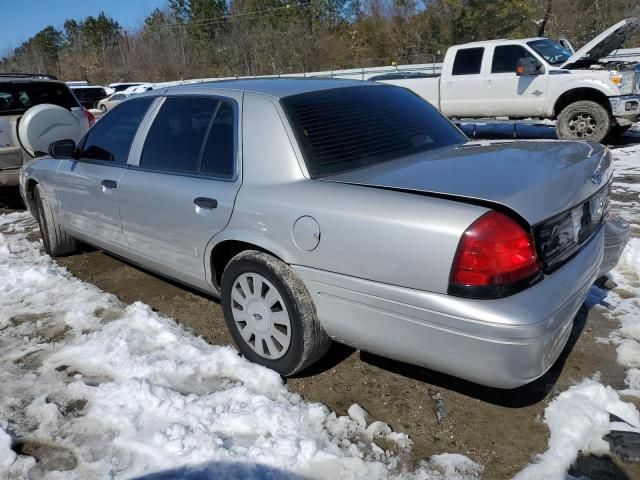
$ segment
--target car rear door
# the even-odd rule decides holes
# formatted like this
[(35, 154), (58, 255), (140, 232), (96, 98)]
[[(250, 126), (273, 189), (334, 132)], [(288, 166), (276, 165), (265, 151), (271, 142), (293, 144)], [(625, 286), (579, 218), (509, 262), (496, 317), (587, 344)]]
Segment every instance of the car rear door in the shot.
[(127, 170), (127, 162), (131, 146), (140, 125), (154, 98), (148, 97), (131, 100), (121, 105), (105, 116), (91, 129), (80, 143), (78, 159), (62, 160), (56, 172), (55, 190), (60, 209), (59, 221), (72, 235), (95, 245), (123, 255), (128, 254), (128, 244), (122, 231), (118, 206), (119, 185)]
[(238, 138), (239, 108), (242, 98), (239, 93), (236, 98), (224, 97), (180, 95), (165, 98), (139, 147), (140, 151), (119, 187), (119, 203), (123, 229), (130, 246), (131, 258), (144, 266), (199, 288), (207, 289), (204, 252), (209, 240), (226, 226), (231, 216), (236, 195), (240, 184)]
[(446, 65), (440, 81), (440, 110), (449, 117), (483, 117), (483, 87), (482, 70), (485, 47), (469, 47), (459, 49), (455, 52), (453, 61)]
[(521, 117), (538, 116), (542, 115), (546, 99), (547, 86), (549, 75), (548, 68), (539, 75), (529, 75), (517, 76), (516, 69), (519, 59), (533, 58), (544, 65), (541, 60), (526, 48), (519, 44), (496, 45), (491, 53), (492, 61), (487, 65), (484, 83), (484, 111), (487, 116), (502, 116)]

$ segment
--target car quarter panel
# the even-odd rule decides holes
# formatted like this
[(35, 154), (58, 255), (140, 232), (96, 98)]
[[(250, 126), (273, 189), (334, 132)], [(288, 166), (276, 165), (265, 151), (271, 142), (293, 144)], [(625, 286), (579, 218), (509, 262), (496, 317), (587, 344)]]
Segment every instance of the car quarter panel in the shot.
[[(461, 234), (473, 221), (486, 212), (486, 208), (421, 195), (314, 180), (305, 177), (300, 166), (301, 160), (296, 154), (277, 104), (270, 99), (246, 95), (244, 107), (243, 183), (238, 195), (231, 220), (227, 228), (213, 239), (211, 247), (225, 240), (240, 240), (255, 244), (273, 253), (288, 263), (420, 290), (443, 293), (447, 290), (451, 266)], [(313, 242), (314, 238), (294, 238), (294, 224), (302, 217), (311, 217), (318, 224), (317, 247), (308, 252), (298, 246), (306, 240)]]
[(363, 350), (457, 376), (481, 384), (501, 388), (514, 388), (529, 382), (542, 375), (555, 363), (570, 335), (573, 321), (597, 275), (603, 252), (604, 237), (601, 229), (573, 260), (532, 287), (508, 298), (492, 300), (474, 300), (392, 286), (305, 267), (294, 266), (294, 270), (302, 279), (314, 300), (320, 321), (328, 334), (337, 340)]

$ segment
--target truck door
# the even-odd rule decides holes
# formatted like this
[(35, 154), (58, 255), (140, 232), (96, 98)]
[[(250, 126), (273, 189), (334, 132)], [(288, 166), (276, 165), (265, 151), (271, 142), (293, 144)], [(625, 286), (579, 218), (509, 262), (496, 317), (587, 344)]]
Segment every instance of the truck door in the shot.
[(445, 67), (441, 81), (441, 109), (444, 114), (450, 117), (483, 117), (483, 93), (482, 64), (485, 51), (484, 47), (460, 48), (455, 52), (453, 62), (449, 62)]
[[(487, 67), (484, 84), (484, 111), (487, 116), (529, 117), (542, 116), (547, 95), (547, 86), (549, 75), (548, 66), (522, 45), (516, 44), (494, 46), (492, 54), (492, 61)], [(515, 73), (519, 58), (532, 58), (543, 64), (542, 70), (539, 75), (527, 75), (519, 76)]]

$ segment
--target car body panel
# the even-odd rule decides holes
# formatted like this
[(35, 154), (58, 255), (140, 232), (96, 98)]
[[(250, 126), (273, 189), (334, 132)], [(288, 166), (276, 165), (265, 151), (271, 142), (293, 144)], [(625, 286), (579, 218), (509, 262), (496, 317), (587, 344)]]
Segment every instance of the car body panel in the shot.
[[(493, 202), (504, 206), (517, 213), (530, 224), (534, 225), (583, 201), (607, 184), (613, 172), (604, 148), (601, 144), (565, 141), (483, 141), (435, 150), (338, 175), (324, 177), (324, 180), (362, 185), (377, 186), (434, 194), (450, 195)], [(587, 181), (602, 163), (606, 163), (600, 176), (592, 181)], [(452, 161), (456, 166), (456, 174), (450, 174)]]
[[(47, 194), (75, 189), (75, 207), (82, 218), (98, 208), (85, 200), (92, 188), (95, 198), (117, 199), (118, 215), (129, 250), (121, 255), (138, 265), (219, 296), (219, 273), (213, 270), (212, 256), (225, 241), (244, 242), (273, 254), (291, 266), (311, 293), (321, 325), (335, 339), (372, 352), (446, 372), (479, 383), (504, 388), (519, 386), (540, 376), (555, 362), (569, 335), (572, 321), (602, 263), (604, 235), (601, 226), (571, 259), (530, 287), (503, 299), (480, 300), (447, 295), (451, 267), (462, 233), (494, 203), (501, 203), (531, 224), (583, 199), (609, 181), (611, 166), (602, 162), (606, 152), (596, 145), (565, 142), (477, 143), (407, 157), (333, 177), (311, 179), (279, 99), (286, 95), (347, 86), (389, 87), (363, 82), (313, 80), (215, 82), (166, 89), (164, 95), (209, 95), (234, 99), (238, 106), (238, 175), (226, 182), (199, 176), (144, 171), (138, 167), (145, 136), (163, 99), (156, 100), (141, 123), (118, 181), (119, 195), (108, 197), (87, 179), (71, 180), (73, 161), (39, 160), (23, 167), (21, 189), (28, 203), (27, 181), (45, 183)], [(218, 199), (218, 208), (204, 214), (196, 210), (193, 201), (197, 195)], [(300, 218), (311, 219), (318, 228), (297, 232), (294, 226)], [(101, 232), (95, 227), (77, 226), (91, 244)], [(64, 218), (66, 213), (65, 202), (56, 202), (56, 212)]]
[(127, 171), (126, 166), (106, 165), (84, 161), (68, 160), (61, 160), (56, 172), (56, 196), (58, 201), (60, 222), (72, 235), (89, 242), (99, 247), (108, 249), (120, 255), (128, 254), (128, 245), (121, 226), (118, 202), (119, 190), (106, 188), (102, 185), (102, 180), (111, 180), (119, 183)]

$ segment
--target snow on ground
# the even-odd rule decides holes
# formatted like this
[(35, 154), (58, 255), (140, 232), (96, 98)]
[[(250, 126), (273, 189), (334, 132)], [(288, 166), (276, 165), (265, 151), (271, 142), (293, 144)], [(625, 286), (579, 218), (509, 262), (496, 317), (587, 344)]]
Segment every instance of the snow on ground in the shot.
[[(612, 291), (604, 292), (594, 285), (590, 294), (595, 298), (606, 298), (606, 305), (598, 304), (594, 306), (620, 322), (620, 328), (612, 332), (609, 340), (617, 345), (617, 361), (627, 369), (627, 389), (618, 392), (609, 386), (603, 385), (597, 375), (590, 379), (584, 379), (556, 397), (545, 410), (544, 420), (550, 431), (548, 450), (537, 457), (536, 462), (527, 467), (516, 476), (516, 480), (543, 480), (564, 479), (570, 466), (575, 462), (579, 452), (599, 454), (609, 453), (609, 444), (601, 438), (612, 430), (628, 430), (640, 432), (640, 414), (634, 405), (623, 400), (624, 395), (640, 396), (640, 237), (640, 206), (638, 199), (640, 180), (640, 144), (613, 150), (615, 175), (613, 188), (614, 192), (625, 197), (625, 202), (612, 202), (612, 211), (622, 215), (631, 225), (631, 238), (617, 267), (610, 275), (619, 286)], [(625, 422), (611, 421), (610, 412)]]
[[(113, 296), (77, 279), (43, 253), (40, 242), (27, 238), (37, 226), (27, 213), (0, 215), (0, 479), (35, 478), (60, 479), (126, 478), (179, 468), (172, 478), (194, 471), (206, 471), (229, 479), (360, 478), (453, 479), (480, 478), (483, 468), (462, 455), (438, 454), (409, 472), (403, 461), (410, 449), (411, 440), (380, 422), (368, 423), (360, 407), (351, 407), (349, 416), (338, 416), (320, 404), (306, 402), (286, 388), (277, 373), (246, 361), (231, 347), (213, 346), (185, 331), (170, 319), (158, 315), (141, 302), (126, 306)], [(14, 450), (25, 453), (39, 451), (45, 460), (37, 464), (30, 455), (17, 455)]]

